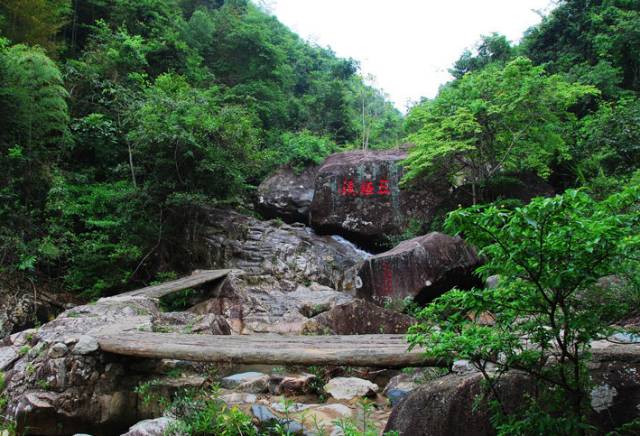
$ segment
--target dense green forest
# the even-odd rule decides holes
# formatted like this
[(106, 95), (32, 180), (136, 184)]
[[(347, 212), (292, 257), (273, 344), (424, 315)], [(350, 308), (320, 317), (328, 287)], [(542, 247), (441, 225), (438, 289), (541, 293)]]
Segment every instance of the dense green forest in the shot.
[(259, 181), (281, 163), (298, 167), (319, 162), (333, 151), (360, 147), (363, 141), (372, 148), (394, 147), (402, 137), (402, 116), (380, 91), (365, 84), (359, 74), (356, 60), (337, 58), (331, 50), (308, 44), (254, 4), (244, 0), (3, 0), (0, 5), (0, 167), (0, 266), (62, 281), (65, 287), (93, 296), (148, 281), (158, 272), (175, 268), (169, 255), (180, 232), (193, 220), (197, 205), (229, 203), (242, 207)]
[(172, 254), (183, 228), (197, 218), (198, 204), (248, 204), (255, 185), (281, 163), (298, 167), (319, 162), (332, 151), (361, 147), (364, 137), (371, 148), (393, 147), (407, 139), (415, 144), (407, 164), (406, 186), (423, 183), (431, 173), (445, 173), (454, 181), (462, 176), (474, 186), (474, 200), (481, 203), (483, 187), (512, 172), (534, 172), (551, 182), (557, 190), (586, 185), (600, 199), (632, 179), (640, 160), (640, 0), (564, 0), (516, 46), (498, 34), (485, 36), (475, 50), (465, 51), (450, 71), (454, 79), (443, 87), (436, 99), (424, 100), (410, 110), (405, 122), (380, 91), (365, 84), (353, 59), (340, 59), (328, 49), (308, 44), (255, 4), (242, 0), (3, 0), (0, 6), (0, 163), (0, 263), (3, 269), (60, 281), (66, 288), (93, 296), (147, 282), (159, 272), (180, 268)]

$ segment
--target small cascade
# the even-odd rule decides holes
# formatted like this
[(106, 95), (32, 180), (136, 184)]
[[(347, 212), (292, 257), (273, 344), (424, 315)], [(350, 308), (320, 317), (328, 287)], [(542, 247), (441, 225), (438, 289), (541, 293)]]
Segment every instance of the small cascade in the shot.
[(374, 255), (366, 251), (361, 248), (352, 242), (339, 235), (332, 235), (331, 238), (340, 244), (349, 247), (365, 259), (369, 258)]

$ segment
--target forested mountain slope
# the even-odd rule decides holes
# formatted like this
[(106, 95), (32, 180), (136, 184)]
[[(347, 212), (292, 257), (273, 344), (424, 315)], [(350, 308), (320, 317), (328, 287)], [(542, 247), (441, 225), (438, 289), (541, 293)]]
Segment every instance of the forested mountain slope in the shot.
[(4, 267), (61, 279), (66, 287), (96, 296), (102, 292), (147, 281), (158, 272), (174, 269), (169, 252), (174, 249), (173, 238), (194, 223), (193, 206), (229, 201), (242, 203), (258, 182), (280, 164), (302, 165), (319, 162), (332, 151), (360, 146), (364, 138), (372, 148), (396, 146), (401, 138), (401, 115), (379, 90), (367, 86), (360, 77), (356, 60), (338, 58), (331, 50), (306, 43), (274, 18), (246, 0), (86, 0), (38, 0), (30, 1), (6, 0), (0, 6), (0, 166), (5, 170), (0, 177), (0, 263)]

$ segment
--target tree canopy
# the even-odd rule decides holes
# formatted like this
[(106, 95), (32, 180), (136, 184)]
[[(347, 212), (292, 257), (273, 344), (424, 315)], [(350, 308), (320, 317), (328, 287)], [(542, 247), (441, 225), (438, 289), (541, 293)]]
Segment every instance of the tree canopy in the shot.
[(498, 64), (491, 64), (479, 71), (466, 73), (461, 79), (444, 88), (434, 100), (424, 102), (412, 110), (407, 120), (408, 125), (415, 129), (408, 137), (415, 145), (407, 161), (408, 170), (405, 180), (410, 181), (431, 171), (444, 171), (451, 176), (460, 176), (470, 181), (475, 187), (500, 171), (534, 171), (543, 176), (549, 176), (551, 163), (569, 158), (569, 147), (563, 136), (564, 127), (576, 119), (568, 109), (583, 97), (598, 94), (597, 88), (568, 82), (560, 76), (546, 74), (543, 67), (535, 66), (528, 58), (518, 57), (508, 62), (504, 67)]

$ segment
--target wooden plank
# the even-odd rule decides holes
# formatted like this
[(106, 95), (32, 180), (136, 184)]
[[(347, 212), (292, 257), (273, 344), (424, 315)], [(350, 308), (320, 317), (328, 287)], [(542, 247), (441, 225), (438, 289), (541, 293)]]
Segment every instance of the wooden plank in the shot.
[(226, 276), (232, 270), (228, 269), (221, 270), (203, 270), (197, 271), (189, 276), (172, 281), (116, 295), (119, 297), (124, 296), (146, 296), (152, 298), (160, 298), (175, 292), (191, 288), (200, 286), (209, 282), (214, 281)]
[(304, 336), (261, 335), (225, 336), (175, 334), (137, 332), (98, 337), (98, 343), (103, 351), (135, 357), (160, 359), (164, 358), (196, 361), (246, 364), (291, 365), (329, 365), (395, 368), (425, 366), (442, 366), (441, 362), (426, 360), (422, 352), (418, 350), (408, 351), (408, 345), (403, 335)]

